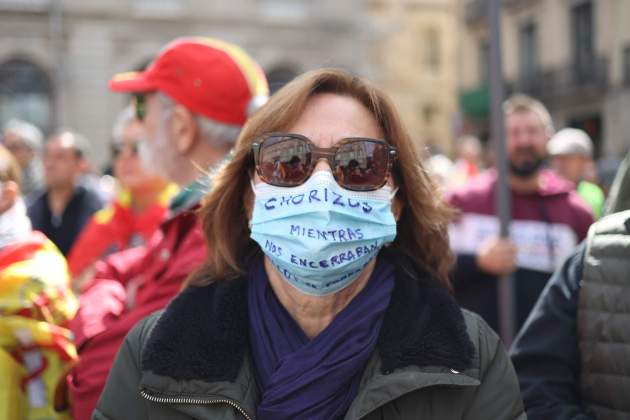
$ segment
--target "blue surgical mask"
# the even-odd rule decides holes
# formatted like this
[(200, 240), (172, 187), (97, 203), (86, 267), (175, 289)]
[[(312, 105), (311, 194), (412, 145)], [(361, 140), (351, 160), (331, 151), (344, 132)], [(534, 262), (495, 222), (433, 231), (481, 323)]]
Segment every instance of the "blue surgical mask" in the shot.
[(255, 205), (250, 226), (252, 239), (256, 241), (285, 280), (302, 292), (309, 295), (322, 296), (337, 292), (353, 282), (384, 245), (393, 241), (396, 235), (396, 221), (391, 209), (391, 202), (395, 192), (387, 185), (376, 191), (364, 192), (351, 191), (341, 188), (329, 171), (317, 171), (301, 186), (290, 188), (278, 187), (263, 183), (252, 185), (255, 195)]

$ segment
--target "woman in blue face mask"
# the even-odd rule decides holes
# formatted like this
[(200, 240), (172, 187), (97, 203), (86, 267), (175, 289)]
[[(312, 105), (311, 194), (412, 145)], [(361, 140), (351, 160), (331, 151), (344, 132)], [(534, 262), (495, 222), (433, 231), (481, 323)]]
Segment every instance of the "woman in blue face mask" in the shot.
[(279, 91), (246, 124), (229, 162), (218, 172), (201, 213), (208, 242), (213, 252), (206, 266), (191, 277), (189, 285), (164, 311), (140, 323), (127, 338), (117, 358), (96, 411), (96, 418), (397, 419), (524, 419), (516, 376), (499, 339), (478, 316), (461, 310), (449, 292), (448, 272), (452, 259), (448, 246), (447, 225), (452, 215), (426, 171), (391, 102), (380, 91), (364, 81), (341, 70), (319, 70), (302, 75)]

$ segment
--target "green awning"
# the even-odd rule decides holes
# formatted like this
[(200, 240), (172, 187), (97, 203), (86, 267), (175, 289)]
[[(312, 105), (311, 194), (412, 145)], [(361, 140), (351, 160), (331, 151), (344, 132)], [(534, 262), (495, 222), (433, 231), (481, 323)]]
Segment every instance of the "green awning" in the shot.
[(468, 116), (474, 118), (482, 118), (487, 117), (489, 113), (490, 99), (489, 90), (487, 86), (484, 85), (476, 88), (460, 91), (459, 100), (460, 107), (463, 113)]

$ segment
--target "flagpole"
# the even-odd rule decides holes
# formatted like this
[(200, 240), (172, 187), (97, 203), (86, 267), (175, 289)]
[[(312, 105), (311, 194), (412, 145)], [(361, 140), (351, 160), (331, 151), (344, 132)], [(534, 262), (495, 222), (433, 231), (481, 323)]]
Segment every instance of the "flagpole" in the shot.
[[(511, 197), (508, 176), (508, 161), (505, 144), (505, 131), (502, 104), (505, 99), (502, 66), (501, 35), (501, 0), (488, 0), (489, 42), (489, 71), (491, 122), (491, 137), (495, 146), (496, 166), (498, 174), (498, 180), (495, 193), (495, 207), (500, 224), (500, 237), (505, 238), (509, 237), (509, 226), (511, 218)], [(514, 276), (509, 275), (498, 278), (499, 334), (507, 347), (511, 344), (515, 335), (516, 317), (516, 304)]]

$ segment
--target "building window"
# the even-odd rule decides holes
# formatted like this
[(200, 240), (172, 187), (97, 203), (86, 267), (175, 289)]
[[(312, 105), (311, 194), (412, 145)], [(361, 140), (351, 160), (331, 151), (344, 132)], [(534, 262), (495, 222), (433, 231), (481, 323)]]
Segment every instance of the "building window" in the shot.
[(573, 50), (574, 54), (574, 66), (578, 81), (588, 79), (593, 77), (594, 63), (594, 46), (593, 15), (593, 7), (591, 1), (582, 1), (575, 5), (572, 9)]
[(623, 83), (626, 85), (630, 85), (630, 45), (628, 45), (624, 47), (623, 54)]
[(52, 125), (52, 118), (51, 103), (52, 91), (49, 76), (40, 68), (27, 60), (19, 59), (13, 59), (0, 64), (0, 125), (11, 119), (16, 118), (23, 119), (37, 125), (45, 132), (49, 132)]
[(594, 148), (594, 156), (596, 159), (600, 156), (603, 134), (602, 114), (592, 114), (589, 115), (578, 116), (568, 119), (568, 127), (577, 128), (585, 131), (592, 139)]
[(298, 75), (299, 73), (293, 65), (283, 65), (285, 64), (276, 66), (275, 67), (266, 71), (266, 74), (269, 86), (270, 94), (274, 93)]
[(435, 105), (431, 104), (426, 104), (422, 106), (423, 119), (425, 124), (425, 125), (429, 126), (433, 125), (438, 112), (438, 108)]
[(537, 28), (536, 24), (530, 22), (522, 26), (519, 31), (519, 77), (521, 81), (525, 86), (529, 86), (536, 79), (538, 64), (537, 35)]
[(441, 47), (440, 36), (439, 32), (435, 29), (430, 29), (425, 32), (424, 53), (424, 63), (425, 67), (430, 71), (435, 73), (439, 72), (441, 63)]

